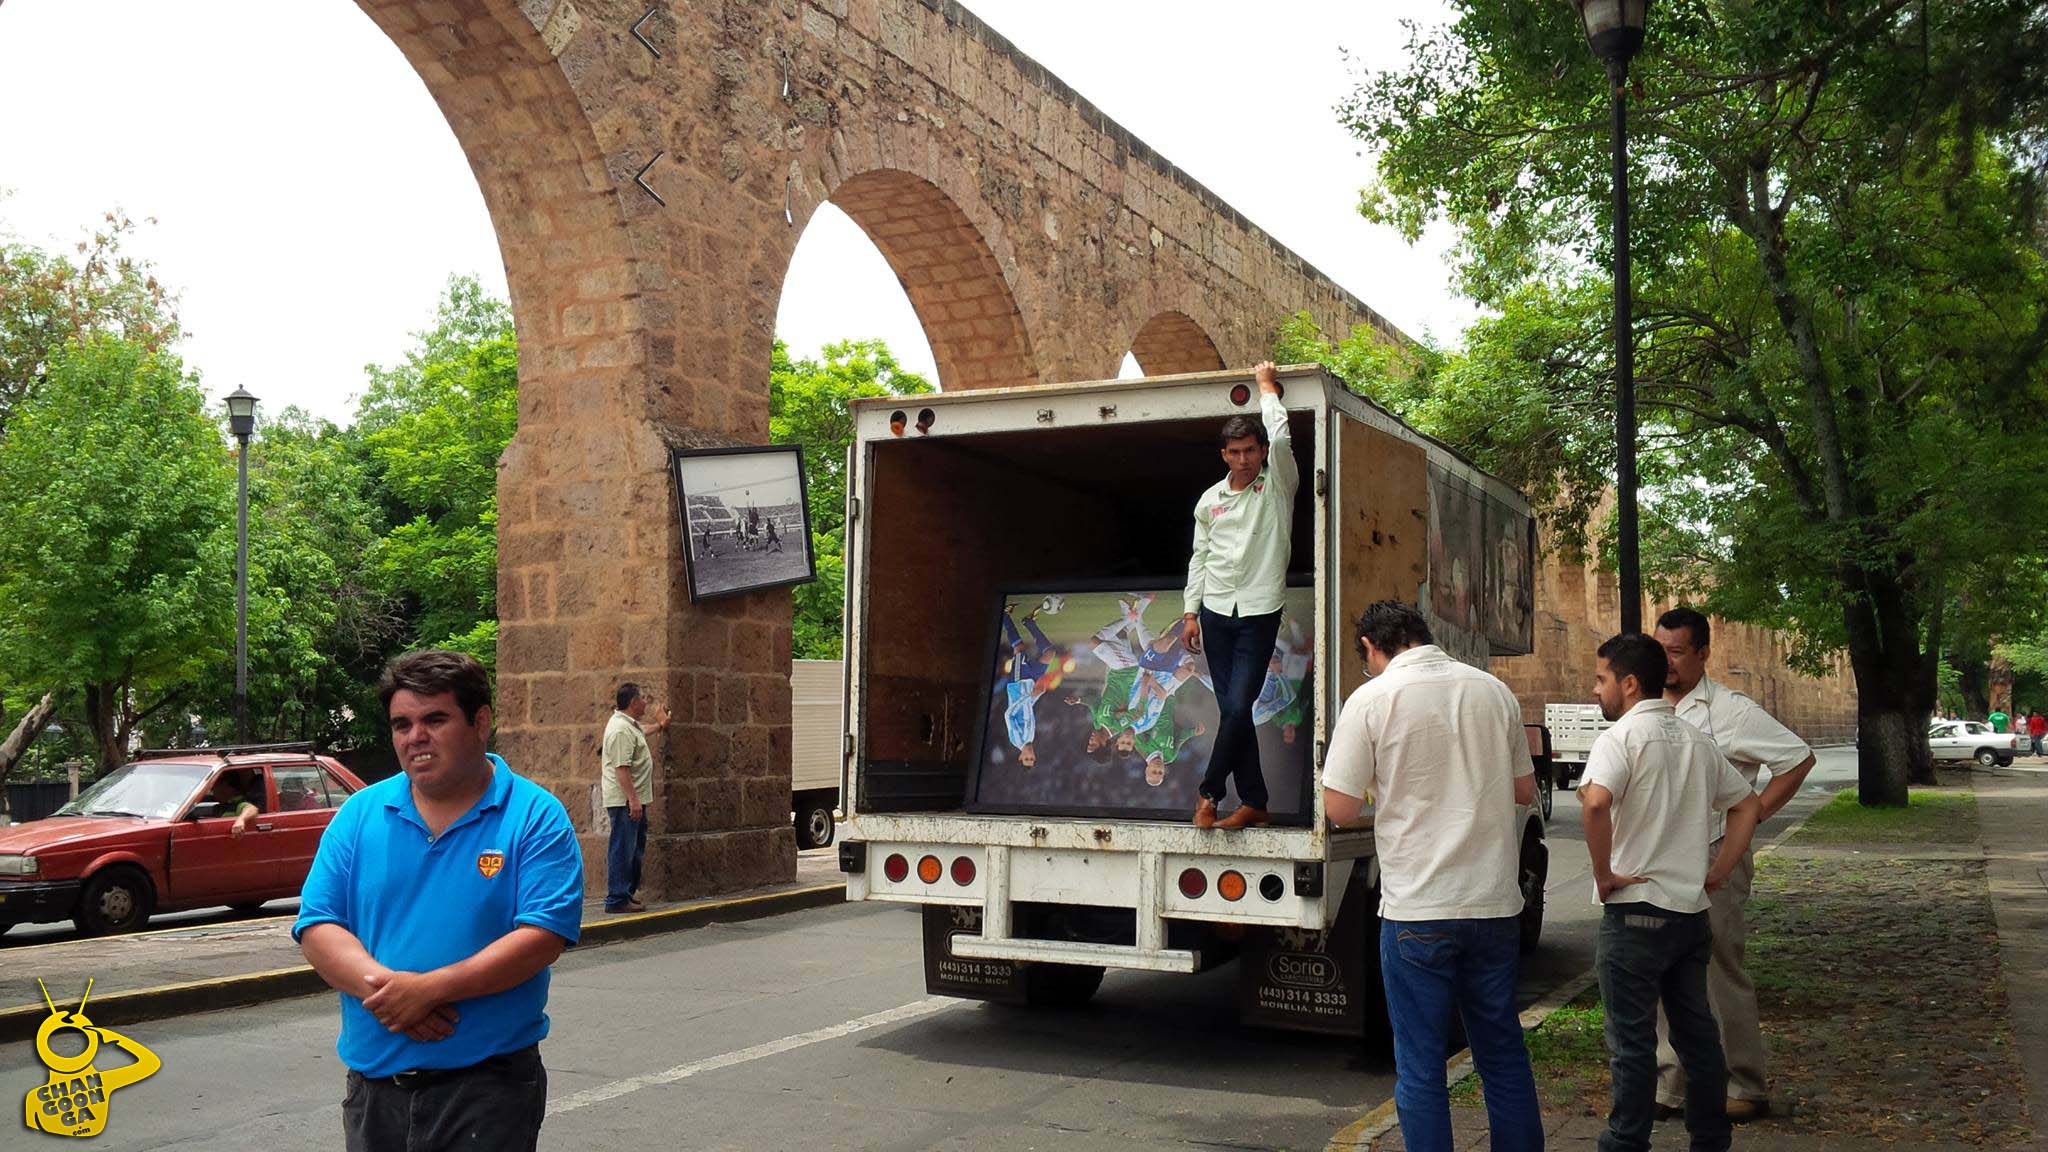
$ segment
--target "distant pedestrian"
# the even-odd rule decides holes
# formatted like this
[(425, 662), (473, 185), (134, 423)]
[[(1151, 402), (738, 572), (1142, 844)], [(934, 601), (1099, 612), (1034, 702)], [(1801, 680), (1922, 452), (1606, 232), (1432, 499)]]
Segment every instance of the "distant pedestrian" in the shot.
[(384, 670), (378, 689), (402, 772), (353, 794), (329, 822), (304, 887), (293, 933), (312, 968), (342, 995), (338, 1052), (348, 1071), (342, 1116), (347, 1150), (534, 1149), (544, 1116), (547, 1079), (537, 1045), (548, 1033), (549, 966), (580, 933), (583, 876), (575, 829), (553, 793), (519, 776), (487, 749), (492, 719), (488, 674), (474, 658), (430, 649), (400, 656)]
[(636, 896), (642, 877), (647, 830), (646, 806), (652, 803), (652, 754), (646, 737), (664, 728), (671, 717), (666, 707), (657, 709), (651, 721), (643, 721), (650, 704), (639, 684), (622, 682), (615, 694), (616, 709), (607, 723), (601, 746), (601, 797), (609, 817), (606, 913), (640, 912), (646, 909)]
[[(1776, 814), (1797, 793), (1815, 763), (1811, 748), (1747, 696), (1721, 685), (1704, 673), (1711, 649), (1708, 617), (1689, 607), (1679, 607), (1661, 615), (1654, 637), (1667, 653), (1668, 670), (1664, 695), (1681, 718), (1710, 737), (1728, 762), (1754, 787), (1763, 770), (1771, 776), (1760, 796), (1759, 823)], [(1708, 993), (1720, 1026), (1728, 1073), (1727, 1114), (1731, 1120), (1746, 1121), (1770, 1114), (1767, 1063), (1754, 984), (1746, 970), (1746, 906), (1754, 873), (1754, 853), (1745, 853), (1728, 882), (1710, 892), (1713, 955), (1708, 974)], [(1684, 1077), (1674, 1050), (1666, 1043), (1659, 1048), (1659, 1103), (1674, 1109), (1686, 1100)], [(1713, 819), (1716, 852), (1721, 831), (1719, 817)]]
[(2037, 710), (2027, 717), (2027, 727), (2032, 755), (2038, 757), (2043, 756), (2044, 737), (2048, 737), (2048, 716)]
[(1987, 717), (1989, 723), (1995, 733), (2007, 733), (2010, 728), (2010, 717), (2003, 709), (1994, 707)]
[[(1604, 716), (1615, 724), (1596, 738), (1578, 791), (1598, 903), (1604, 905), (1597, 946), (1597, 967), (1610, 1057), (1611, 1105), (1608, 1130), (1598, 1141), (1599, 1152), (1648, 1152), (1655, 1116), (1659, 1006), (1686, 1076), (1685, 1120), (1694, 1152), (1723, 1152), (1730, 1147), (1730, 1121), (1723, 1106), (1728, 1074), (1717, 1025), (1708, 997), (1707, 973), (1712, 953), (1709, 892), (1725, 885), (1748, 851), (1761, 806), (1756, 794), (1705, 733), (1681, 720), (1659, 691), (1667, 675), (1666, 654), (1649, 636), (1629, 632), (1599, 646), (1595, 690)], [(1708, 841), (1715, 816), (1726, 813), (1726, 831), (1710, 858)]]
[(1347, 698), (1330, 738), (1323, 800), (1332, 823), (1350, 824), (1372, 803), (1375, 849), (1381, 872), (1380, 961), (1395, 1045), (1397, 1110), (1405, 1145), (1413, 1152), (1448, 1152), (1453, 1146), (1445, 1068), (1453, 1019), (1462, 1019), (1475, 1066), (1481, 1075), (1494, 1152), (1521, 1152), (1543, 1148), (1542, 1123), (1515, 999), (1523, 899), (1517, 883), (1520, 844), (1517, 807), (1534, 801), (1536, 787), (1518, 702), (1508, 687), (1485, 671), (1457, 662), (1434, 644), (1423, 614), (1405, 603), (1382, 601), (1367, 607), (1355, 629), (1370, 679)]

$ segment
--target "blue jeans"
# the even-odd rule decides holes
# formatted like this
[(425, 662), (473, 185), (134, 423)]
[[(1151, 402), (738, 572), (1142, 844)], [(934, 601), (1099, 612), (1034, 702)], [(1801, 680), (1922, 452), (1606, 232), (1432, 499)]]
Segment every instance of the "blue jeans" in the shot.
[(610, 831), (608, 845), (606, 910), (617, 910), (626, 906), (641, 883), (647, 831), (644, 807), (641, 820), (635, 821), (629, 818), (627, 805), (607, 808), (610, 818)]
[(1609, 1129), (1599, 1137), (1599, 1152), (1649, 1152), (1654, 1118), (1657, 1066), (1656, 1010), (1661, 1001), (1668, 1021), (1670, 1039), (1685, 1074), (1685, 1117), (1693, 1152), (1724, 1152), (1730, 1147), (1731, 1131), (1724, 1104), (1728, 1077), (1718, 1026), (1708, 999), (1707, 978), (1712, 936), (1707, 913), (1676, 913), (1640, 902), (1606, 904), (1598, 935), (1597, 969), (1604, 1010), (1612, 1090)]
[(1252, 616), (1222, 616), (1204, 607), (1199, 612), (1202, 647), (1207, 659), (1220, 714), (1217, 731), (1199, 794), (1219, 802), (1224, 799), (1226, 783), (1234, 779), (1241, 804), (1262, 810), (1269, 809), (1269, 797), (1260, 762), (1260, 754), (1252, 713), (1272, 656), (1281, 620), (1281, 611)]
[(1396, 1056), (1395, 1099), (1405, 1146), (1413, 1152), (1449, 1152), (1453, 1147), (1446, 1070), (1453, 1012), (1462, 1018), (1474, 1065), (1482, 1079), (1494, 1152), (1540, 1152), (1544, 1144), (1542, 1124), (1515, 998), (1519, 958), (1519, 925), (1516, 917), (1424, 921), (1381, 921), (1380, 956)]

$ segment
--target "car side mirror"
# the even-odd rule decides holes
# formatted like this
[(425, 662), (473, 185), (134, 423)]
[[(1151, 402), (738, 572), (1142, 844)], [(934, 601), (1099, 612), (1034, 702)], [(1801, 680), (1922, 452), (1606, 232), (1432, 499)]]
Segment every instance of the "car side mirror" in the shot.
[(221, 815), (220, 810), (221, 806), (218, 802), (204, 801), (194, 805), (187, 815), (187, 820), (198, 820), (216, 818)]

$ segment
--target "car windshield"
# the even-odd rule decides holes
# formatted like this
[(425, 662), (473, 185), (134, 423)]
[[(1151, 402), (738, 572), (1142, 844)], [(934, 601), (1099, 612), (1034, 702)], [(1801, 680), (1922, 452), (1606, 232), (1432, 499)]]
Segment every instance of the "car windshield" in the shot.
[(209, 765), (180, 763), (136, 762), (121, 767), (95, 783), (54, 814), (60, 816), (124, 816), (164, 819), (174, 816), (213, 770)]

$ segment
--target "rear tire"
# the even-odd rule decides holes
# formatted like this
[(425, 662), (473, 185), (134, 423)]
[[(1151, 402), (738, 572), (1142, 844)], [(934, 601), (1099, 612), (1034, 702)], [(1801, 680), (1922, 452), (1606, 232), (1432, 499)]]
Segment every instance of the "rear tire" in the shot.
[(1524, 907), (1519, 918), (1519, 950), (1524, 955), (1532, 953), (1538, 946), (1542, 932), (1545, 903), (1545, 885), (1547, 881), (1547, 849), (1540, 839), (1533, 836), (1525, 840), (1521, 858), (1518, 881), (1524, 901)]
[(1997, 754), (1991, 748), (1983, 748), (1976, 751), (1974, 758), (1979, 767), (1988, 769), (1997, 766), (1998, 762)]
[(1105, 975), (1103, 966), (1047, 963), (1031, 963), (1025, 973), (1026, 1002), (1034, 1007), (1055, 1008), (1073, 1008), (1086, 1004), (1100, 987)]
[(147, 876), (133, 866), (117, 865), (100, 870), (89, 878), (83, 888), (74, 922), (82, 934), (96, 936), (133, 932), (147, 924), (154, 902), (153, 888)]
[(831, 800), (813, 795), (800, 796), (794, 811), (794, 827), (797, 845), (801, 849), (825, 847), (832, 843), (836, 833), (836, 828)]
[(1552, 818), (1554, 803), (1554, 770), (1546, 770), (1538, 774), (1538, 791), (1541, 816), (1546, 824)]

